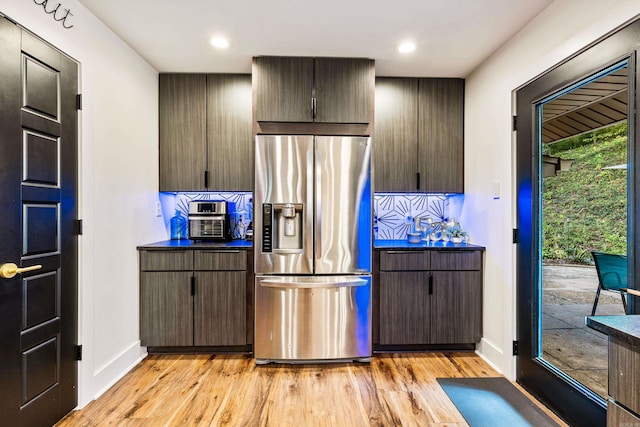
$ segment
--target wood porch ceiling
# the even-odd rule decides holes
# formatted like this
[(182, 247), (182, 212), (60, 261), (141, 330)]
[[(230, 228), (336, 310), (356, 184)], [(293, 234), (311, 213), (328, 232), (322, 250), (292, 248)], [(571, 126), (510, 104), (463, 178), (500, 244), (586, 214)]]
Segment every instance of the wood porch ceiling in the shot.
[(627, 79), (628, 67), (624, 67), (612, 73), (595, 80), (545, 104), (543, 108), (543, 143), (549, 144), (573, 136), (588, 132), (626, 120), (628, 112), (628, 96)]

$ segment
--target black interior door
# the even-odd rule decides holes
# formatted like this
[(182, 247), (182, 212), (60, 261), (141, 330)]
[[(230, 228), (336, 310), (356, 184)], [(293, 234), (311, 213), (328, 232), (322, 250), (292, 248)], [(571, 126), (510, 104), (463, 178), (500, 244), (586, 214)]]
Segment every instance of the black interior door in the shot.
[[(77, 319), (77, 238), (74, 233), (76, 214), (77, 162), (77, 64), (47, 44), (8, 20), (0, 18), (0, 193), (2, 197), (2, 217), (0, 224), (0, 264), (6, 266), (0, 278), (0, 408), (0, 425), (51, 426), (77, 405), (77, 364), (76, 359)], [(33, 270), (16, 273), (12, 265)]]
[[(636, 130), (637, 116), (636, 109), (638, 80), (636, 66), (637, 50), (640, 46), (640, 21), (636, 21), (596, 43), (520, 89), (516, 93), (517, 123), (517, 214), (519, 237), (516, 251), (517, 257), (517, 339), (519, 343), (517, 361), (517, 381), (530, 392), (544, 402), (571, 425), (580, 426), (604, 426), (606, 422), (606, 403), (587, 389), (563, 374), (560, 369), (550, 364), (541, 354), (541, 306), (542, 302), (541, 253), (541, 184), (542, 180), (541, 159), (541, 107), (546, 99), (616, 64), (626, 62), (629, 68), (628, 87), (629, 94), (628, 135), (629, 172), (628, 254), (631, 260), (629, 273), (633, 283), (637, 275), (636, 267), (640, 259), (637, 233), (639, 221), (636, 207), (639, 189), (637, 169), (638, 159), (638, 134)], [(638, 303), (631, 298), (629, 313), (637, 313)]]

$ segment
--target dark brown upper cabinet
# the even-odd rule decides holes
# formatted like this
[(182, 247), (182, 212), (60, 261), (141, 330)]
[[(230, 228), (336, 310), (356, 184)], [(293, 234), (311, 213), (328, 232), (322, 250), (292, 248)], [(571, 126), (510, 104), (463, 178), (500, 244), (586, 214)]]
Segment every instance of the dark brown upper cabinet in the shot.
[(418, 172), (420, 176), (420, 191), (444, 193), (464, 193), (464, 161), (463, 157), (464, 141), (464, 79), (441, 79), (419, 79), (418, 131)]
[(208, 160), (208, 188), (214, 190), (237, 191), (251, 191), (254, 185), (253, 172), (253, 161), (252, 108), (251, 75), (225, 74), (208, 74), (207, 78)]
[(374, 187), (376, 192), (413, 192), (462, 193), (464, 189), (463, 171), (463, 136), (464, 80), (443, 78), (412, 78), (380, 77), (376, 80), (375, 98)]
[(277, 122), (313, 122), (312, 104), (313, 92), (313, 80), (314, 62), (313, 58), (283, 57), (255, 57), (256, 68), (254, 74), (256, 81), (256, 112), (258, 121)]
[(418, 129), (418, 79), (412, 78), (376, 78), (375, 97), (375, 111), (374, 162), (374, 191), (379, 192), (397, 192), (416, 191), (417, 187)]
[(315, 58), (314, 89), (315, 105), (314, 103), (315, 122), (326, 123), (370, 123), (370, 105), (371, 101), (370, 84), (370, 72), (373, 61), (367, 59), (323, 58)]
[(252, 162), (253, 154), (251, 100), (252, 102), (251, 76), (236, 74), (161, 74), (159, 80), (159, 121), (160, 191), (251, 191), (253, 187), (252, 168), (246, 169), (247, 161)]
[[(374, 61), (367, 59), (338, 58), (283, 57), (255, 56), (253, 70), (255, 99), (255, 120), (260, 124), (256, 133), (269, 133), (275, 129), (291, 129), (324, 133), (323, 130), (338, 129), (338, 133), (350, 133), (349, 129), (340, 131), (340, 128), (323, 126), (339, 124), (364, 125), (351, 127), (351, 133), (365, 133), (372, 120), (374, 77)], [(322, 126), (303, 126), (286, 128), (276, 123), (319, 124)]]
[(206, 113), (207, 107), (206, 74), (159, 74), (159, 145), (160, 191), (194, 191), (206, 189), (204, 177), (207, 161), (206, 125), (207, 121)]

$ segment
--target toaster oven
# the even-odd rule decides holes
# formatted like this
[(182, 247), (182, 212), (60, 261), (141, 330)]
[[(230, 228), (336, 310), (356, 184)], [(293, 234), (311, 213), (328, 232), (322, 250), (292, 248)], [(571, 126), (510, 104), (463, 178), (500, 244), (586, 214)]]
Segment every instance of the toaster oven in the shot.
[(189, 205), (189, 213), (188, 217), (189, 225), (189, 238), (192, 240), (212, 240), (227, 241), (231, 240), (230, 216), (228, 210), (229, 207), (227, 201), (191, 201)]

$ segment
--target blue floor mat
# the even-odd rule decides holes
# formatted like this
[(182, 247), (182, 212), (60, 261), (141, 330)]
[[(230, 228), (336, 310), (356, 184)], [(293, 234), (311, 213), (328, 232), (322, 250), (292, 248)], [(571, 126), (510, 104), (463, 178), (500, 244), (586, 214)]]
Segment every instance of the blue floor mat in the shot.
[(559, 426), (556, 422), (533, 403), (519, 390), (505, 378), (499, 377), (490, 377), (488, 378), (438, 378), (437, 380), (440, 385), (471, 427), (493, 427), (506, 426), (510, 427), (531, 426), (539, 427), (548, 426)]

